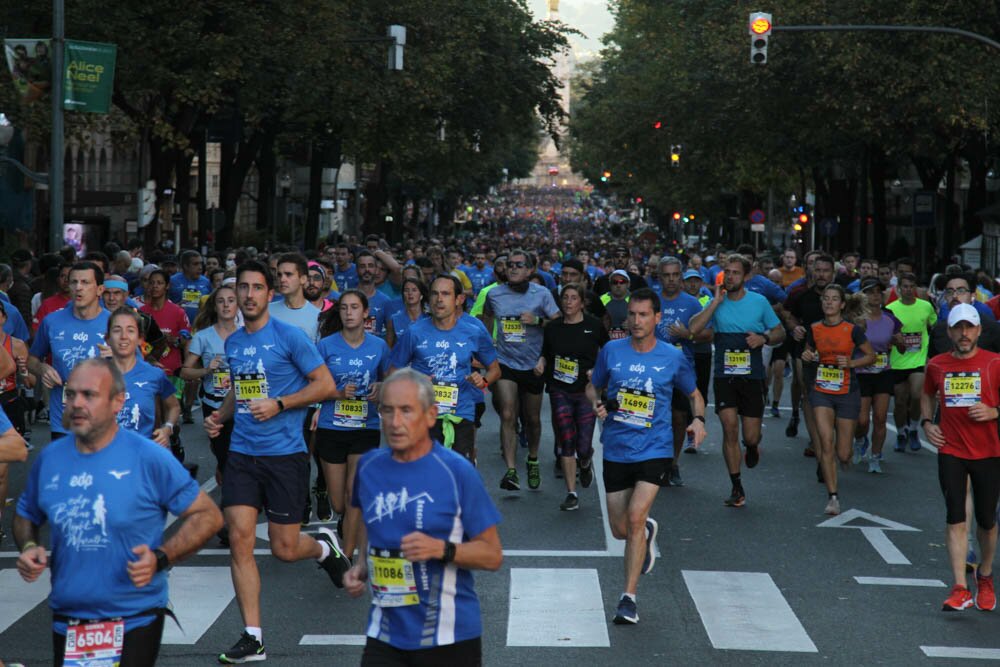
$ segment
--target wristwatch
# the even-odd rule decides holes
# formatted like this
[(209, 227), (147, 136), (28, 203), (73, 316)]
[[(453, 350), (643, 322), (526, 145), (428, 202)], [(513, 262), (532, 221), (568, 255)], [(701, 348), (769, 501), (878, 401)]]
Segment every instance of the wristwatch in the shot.
[(455, 557), (456, 551), (456, 545), (451, 542), (446, 542), (442, 562), (446, 564), (453, 562)]
[(922, 419), (920, 423), (921, 427), (925, 427), (925, 424), (929, 422), (933, 424), (933, 420), (929, 418), (924, 418), (926, 419)]
[(157, 564), (156, 565), (156, 573), (169, 569), (170, 565), (169, 558), (165, 552), (158, 548), (153, 550), (153, 553), (156, 557)]
[(279, 412), (284, 412), (285, 410), (285, 406), (281, 398), (275, 399), (279, 409)]
[(703, 424), (707, 424), (705, 417), (702, 415), (694, 415), (693, 418), (694, 419), (700, 420)]
[(172, 435), (176, 430), (174, 423), (172, 422), (167, 421), (162, 424), (162, 427), (169, 427), (171, 431)]

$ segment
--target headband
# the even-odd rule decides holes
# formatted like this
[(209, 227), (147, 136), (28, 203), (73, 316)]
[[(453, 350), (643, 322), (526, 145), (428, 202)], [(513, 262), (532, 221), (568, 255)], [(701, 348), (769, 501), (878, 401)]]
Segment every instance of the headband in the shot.
[(126, 282), (118, 280), (105, 280), (104, 285), (105, 289), (120, 289), (127, 292), (128, 290), (128, 286)]

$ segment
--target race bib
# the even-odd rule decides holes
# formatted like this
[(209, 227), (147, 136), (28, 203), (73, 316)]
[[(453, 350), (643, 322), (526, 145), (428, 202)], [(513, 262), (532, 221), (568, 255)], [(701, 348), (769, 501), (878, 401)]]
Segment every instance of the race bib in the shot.
[(228, 369), (215, 369), (212, 374), (212, 380), (211, 385), (213, 394), (218, 395), (227, 394), (231, 387), (231, 377)]
[(368, 415), (368, 400), (336, 400), (334, 404), (334, 413), (333, 422), (334, 426), (350, 428), (364, 428)]
[(381, 550), (370, 547), (367, 559), (368, 567), (368, 575), (373, 596), (373, 603), (380, 607), (399, 607), (419, 604), (419, 597), (413, 571), (413, 564), (401, 557), (401, 552), (397, 550)]
[(903, 333), (903, 339), (906, 352), (920, 351), (922, 343), (922, 334), (918, 332), (918, 333)]
[(625, 338), (629, 336), (629, 332), (626, 328), (614, 327), (609, 330), (609, 339), (616, 340)]
[(437, 404), (439, 416), (449, 414), (456, 414), (459, 392), (458, 384), (449, 382), (434, 383), (435, 402)]
[(749, 350), (725, 350), (723, 358), (724, 365), (723, 372), (724, 375), (750, 375), (751, 371), (751, 356)]
[(951, 372), (945, 373), (943, 389), (945, 406), (950, 408), (969, 407), (981, 401), (981, 379), (979, 371), (958, 373)]
[(268, 389), (266, 376), (262, 373), (245, 373), (243, 374), (235, 374), (234, 378), (236, 393), (236, 398), (239, 413), (249, 413), (249, 402), (253, 400), (268, 398)]
[(566, 384), (572, 384), (578, 380), (579, 376), (579, 363), (578, 359), (556, 356), (554, 360), (553, 379)]
[(184, 306), (191, 307), (199, 306), (201, 301), (202, 293), (198, 290), (187, 289), (182, 291), (182, 301)]
[(86, 624), (71, 624), (67, 626), (63, 666), (68, 667), (118, 667), (121, 661), (124, 633), (124, 620), (113, 620)]
[(886, 353), (876, 353), (874, 362), (871, 367), (873, 372), (881, 372), (886, 370), (889, 365), (889, 355)]
[(646, 428), (651, 428), (656, 405), (656, 400), (653, 393), (639, 390), (622, 388), (618, 391), (617, 399), (619, 403), (619, 409), (613, 413), (613, 420)]
[(501, 333), (504, 341), (508, 343), (521, 343), (525, 341), (526, 337), (526, 329), (524, 324), (519, 317), (501, 317)]
[(825, 365), (820, 365), (817, 370), (816, 381), (816, 389), (824, 393), (839, 394), (847, 393), (848, 387), (848, 379), (847, 370), (833, 366)]

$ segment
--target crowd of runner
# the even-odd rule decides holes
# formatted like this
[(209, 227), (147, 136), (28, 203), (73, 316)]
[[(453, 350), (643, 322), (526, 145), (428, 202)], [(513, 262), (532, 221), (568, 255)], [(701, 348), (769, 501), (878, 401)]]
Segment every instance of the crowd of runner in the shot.
[[(559, 510), (576, 511), (595, 479), (593, 433), (601, 422), (601, 466), (611, 533), (626, 542), (626, 574), (613, 622), (637, 624), (636, 586), (655, 564), (658, 523), (649, 515), (660, 486), (684, 486), (681, 452), (696, 452), (704, 437), (709, 406), (721, 425), (725, 473), (719, 472), (720, 506), (737, 510), (753, 501), (752, 472), (767, 451), (761, 422), (781, 420), (787, 437), (800, 437), (827, 496), (816, 501), (829, 516), (842, 512), (838, 473), (853, 465), (876, 475), (901, 459), (885, 456), (886, 439), (898, 455), (936, 448), (954, 583), (944, 609), (995, 608), (992, 568), (999, 487), (1000, 293), (989, 275), (957, 264), (926, 277), (909, 257), (882, 262), (848, 253), (755, 252), (752, 246), (706, 250), (666, 241), (598, 201), (560, 191), (515, 191), (481, 203), (468, 232), (391, 244), (379, 236), (333, 238), (316, 249), (261, 252), (249, 247), (205, 255), (190, 249), (175, 257), (133, 245), (76, 257), (73, 250), (37, 257), (20, 250), (0, 270), (0, 403), (0, 461), (23, 461), (32, 445), (45, 447), (35, 458), (25, 489), (7, 489), (7, 463), (0, 463), (0, 498), (20, 498), (0, 519), (0, 540), (12, 520), (22, 576), (31, 581), (52, 567), (55, 662), (85, 653), (76, 639), (97, 625), (126, 664), (151, 664), (159, 647), (167, 596), (165, 569), (215, 537), (232, 552), (232, 576), (246, 631), (218, 660), (234, 664), (265, 659), (259, 575), (254, 554), (258, 514), (265, 512), (272, 553), (282, 561), (314, 559), (337, 587), (373, 597), (364, 664), (400, 664), (417, 652), (435, 663), (479, 664), (481, 626), (469, 570), (500, 567), (499, 514), (486, 494), (484, 483), (514, 494), (540, 488), (549, 468), (567, 491)], [(209, 437), (221, 493), (222, 514), (184, 471), (183, 431), (198, 410)], [(500, 420), (500, 442), (481, 442), (476, 436), (489, 401)], [(498, 454), (505, 462), (503, 477), (483, 481), (475, 468), (478, 457)], [(165, 542), (160, 534), (167, 511), (183, 519), (182, 529)], [(52, 445), (32, 439), (31, 424), (49, 419)], [(128, 566), (131, 583), (99, 571), (119, 562)], [(52, 519), (73, 504), (81, 523)], [(551, 424), (542, 424), (544, 395), (549, 395)], [(424, 507), (421, 494), (453, 500)], [(314, 517), (334, 527), (304, 531)], [(974, 594), (966, 584), (967, 568), (977, 576)], [(38, 529), (50, 523), (48, 552)], [(142, 466), (158, 472), (125, 476)]]

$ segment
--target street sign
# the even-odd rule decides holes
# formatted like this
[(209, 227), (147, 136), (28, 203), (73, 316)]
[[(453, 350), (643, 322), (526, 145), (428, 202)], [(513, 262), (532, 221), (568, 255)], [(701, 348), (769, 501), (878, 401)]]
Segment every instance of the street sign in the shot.
[(826, 236), (834, 236), (837, 232), (839, 224), (836, 218), (829, 217), (821, 220), (819, 226), (822, 233)]
[(766, 218), (765, 213), (760, 209), (756, 209), (750, 212), (749, 218), (751, 222), (756, 225), (760, 225), (764, 223)]
[(765, 232), (765, 225), (762, 223), (752, 223), (750, 226), (752, 232), (762, 233)]
[(912, 223), (915, 228), (933, 228), (935, 225), (936, 193), (931, 191), (920, 191), (913, 194), (913, 202)]

